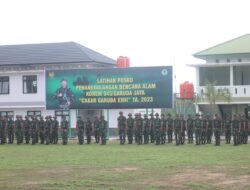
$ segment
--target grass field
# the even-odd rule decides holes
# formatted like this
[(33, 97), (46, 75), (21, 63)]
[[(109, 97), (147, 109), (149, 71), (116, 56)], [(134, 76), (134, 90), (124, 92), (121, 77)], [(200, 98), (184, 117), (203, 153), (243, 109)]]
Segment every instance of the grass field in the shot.
[(176, 146), (172, 144), (168, 144), (159, 146), (151, 145), (125, 145), (121, 146), (116, 142), (110, 143), (104, 146), (94, 144), (90, 145), (78, 145), (73, 142), (66, 146), (58, 145), (19, 145), (6, 145), (0, 146), (0, 190), (30, 189), (34, 190), (39, 189), (51, 190), (68, 189), (129, 189), (133, 190), (142, 189), (200, 189), (225, 189), (229, 190), (242, 189), (250, 189), (250, 144), (236, 147), (224, 144), (218, 147), (211, 145), (200, 145), (202, 146), (188, 145)]

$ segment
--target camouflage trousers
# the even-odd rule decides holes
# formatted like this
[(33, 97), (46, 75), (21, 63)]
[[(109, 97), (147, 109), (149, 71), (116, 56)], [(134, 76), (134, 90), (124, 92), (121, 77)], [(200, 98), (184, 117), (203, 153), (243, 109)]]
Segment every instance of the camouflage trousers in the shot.
[(84, 130), (80, 129), (78, 132), (78, 142), (81, 146), (84, 142)]
[(128, 143), (131, 144), (133, 143), (133, 132), (132, 128), (129, 128), (127, 131), (127, 133)]
[(230, 129), (226, 129), (225, 132), (226, 144), (230, 144), (231, 138), (231, 130)]

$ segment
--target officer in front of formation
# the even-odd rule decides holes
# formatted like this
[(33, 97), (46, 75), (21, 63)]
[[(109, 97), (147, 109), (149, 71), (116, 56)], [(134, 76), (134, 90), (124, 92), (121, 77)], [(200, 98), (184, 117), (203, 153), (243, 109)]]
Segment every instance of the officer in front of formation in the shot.
[(142, 144), (143, 138), (143, 120), (140, 113), (139, 113), (135, 115), (135, 126), (136, 130), (137, 144), (140, 144), (138, 145)]
[(192, 122), (194, 122), (195, 132), (196, 145), (200, 145), (201, 143), (201, 132), (202, 122), (200, 118), (199, 119), (199, 114), (196, 114), (196, 117), (194, 121)]
[(153, 143), (155, 142), (155, 131), (154, 120), (154, 116), (152, 112), (150, 115), (149, 123), (150, 121), (150, 142)]
[(120, 111), (119, 113), (119, 117), (117, 119), (118, 124), (119, 136), (120, 140), (120, 144), (123, 145), (125, 144), (126, 132), (126, 117), (122, 114), (124, 113)]
[(161, 117), (161, 144), (165, 144), (166, 142), (166, 138), (167, 124), (167, 119), (166, 121), (165, 116), (162, 112)]
[(13, 116), (9, 116), (8, 119), (8, 142), (9, 144), (13, 144), (14, 140), (14, 133), (15, 123), (13, 119)]
[(230, 144), (231, 140), (231, 128), (232, 122), (229, 114), (226, 114), (225, 118), (223, 122), (223, 126), (225, 133), (226, 144)]
[(172, 118), (171, 114), (168, 114), (167, 123), (167, 129), (168, 143), (172, 143), (173, 139), (173, 135), (174, 121)]
[(213, 130), (213, 120), (211, 116), (212, 115), (207, 115), (207, 130), (206, 134), (207, 132), (206, 136), (207, 144), (211, 144), (212, 140)]
[(215, 114), (214, 125), (214, 129), (215, 141), (215, 145), (218, 146), (220, 145), (221, 128), (222, 126), (221, 119), (217, 116), (219, 115)]
[(178, 114), (177, 113), (174, 121), (174, 129), (175, 137), (176, 145), (179, 145), (180, 144), (181, 136), (180, 138), (181, 132), (181, 121)]

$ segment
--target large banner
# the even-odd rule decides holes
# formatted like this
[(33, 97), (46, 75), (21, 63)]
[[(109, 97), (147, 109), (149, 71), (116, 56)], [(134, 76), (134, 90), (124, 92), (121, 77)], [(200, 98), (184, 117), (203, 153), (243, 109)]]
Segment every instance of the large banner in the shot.
[(123, 68), (86, 69), (60, 70), (46, 70), (46, 109), (109, 109), (132, 108), (172, 108), (172, 66), (167, 66), (165, 67), (145, 67)]

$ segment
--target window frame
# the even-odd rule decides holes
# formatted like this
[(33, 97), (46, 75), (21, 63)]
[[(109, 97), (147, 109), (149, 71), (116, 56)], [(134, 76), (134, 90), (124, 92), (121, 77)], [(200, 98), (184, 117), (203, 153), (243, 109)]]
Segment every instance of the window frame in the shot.
[[(9, 76), (0, 76), (0, 95), (5, 95), (10, 93), (10, 80)], [(1, 92), (3, 91), (3, 83), (6, 82), (8, 82), (8, 92), (6, 93)], [(8, 80), (5, 81), (4, 78)]]
[[(14, 111), (0, 111), (0, 117), (6, 116), (10, 116), (14, 117)], [(5, 113), (5, 115), (2, 114)]]
[[(27, 112), (27, 116), (42, 116), (41, 111), (39, 110), (28, 110)], [(31, 113), (33, 114), (30, 114)], [(39, 114), (36, 114), (37, 113)]]
[[(23, 94), (37, 94), (38, 90), (38, 79), (37, 75), (23, 75)], [(27, 84), (27, 76), (28, 78), (35, 77), (36, 81), (36, 91), (34, 92), (28, 92), (28, 90), (26, 89), (27, 92), (25, 92), (25, 80), (26, 82), (26, 86)], [(29, 80), (30, 82), (30, 79)]]

